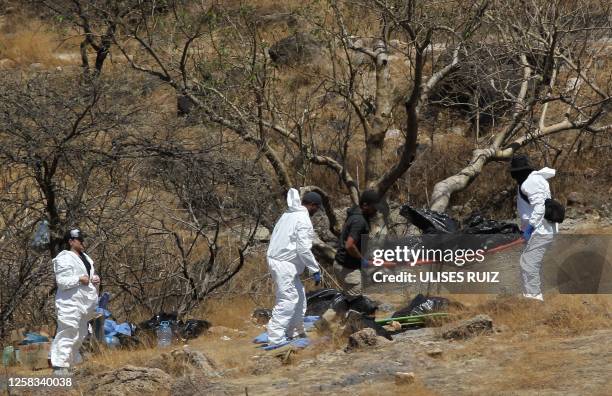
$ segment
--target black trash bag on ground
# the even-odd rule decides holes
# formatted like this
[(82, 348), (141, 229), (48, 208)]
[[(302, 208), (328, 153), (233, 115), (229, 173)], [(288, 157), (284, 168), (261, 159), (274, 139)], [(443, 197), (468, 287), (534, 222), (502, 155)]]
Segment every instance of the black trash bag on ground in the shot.
[(409, 221), (420, 229), (424, 234), (449, 233), (476, 234), (520, 234), (520, 229), (516, 224), (508, 222), (503, 222), (485, 218), (480, 212), (476, 211), (469, 215), (461, 224), (456, 220), (445, 213), (441, 213), (426, 209), (421, 209), (413, 208), (408, 205), (403, 205), (400, 210), (400, 215), (404, 217)]
[(211, 327), (211, 323), (205, 320), (190, 319), (180, 325), (179, 326), (179, 333), (183, 339), (193, 339), (199, 337), (200, 335)]
[(348, 302), (349, 309), (359, 312), (364, 315), (370, 316), (374, 315), (378, 307), (379, 303), (363, 295), (356, 296), (350, 296), (344, 297)]
[(460, 228), (459, 222), (454, 219), (445, 213), (441, 213), (423, 208), (418, 209), (404, 204), (400, 209), (400, 215), (404, 217), (409, 221), (416, 226), (425, 234), (452, 233), (458, 232)]
[(171, 327), (175, 327), (177, 323), (177, 318), (178, 316), (176, 312), (166, 313), (162, 311), (155, 315), (151, 319), (142, 322), (138, 324), (138, 328), (142, 330), (155, 330), (161, 323), (161, 322), (165, 321), (169, 322)]
[[(463, 221), (464, 226), (460, 227), (459, 222), (444, 213), (437, 212), (426, 209), (416, 209), (404, 204), (399, 213), (422, 231), (424, 235), (418, 238), (422, 241), (416, 245), (421, 245), (428, 249), (470, 249), (474, 250), (483, 249), (487, 250), (510, 243), (520, 237), (520, 231), (517, 224), (487, 219), (478, 212), (474, 212)], [(410, 245), (414, 245), (414, 241), (410, 241)]]
[(338, 312), (346, 312), (351, 309), (366, 315), (373, 315), (378, 307), (378, 303), (363, 295), (353, 296), (347, 296), (337, 289), (321, 289), (313, 291), (307, 293), (307, 307), (306, 316), (321, 316), (327, 309), (332, 308)]
[(148, 337), (155, 337), (155, 332), (161, 323), (165, 321), (169, 323), (174, 335), (183, 339), (192, 339), (197, 337), (212, 326), (209, 321), (197, 319), (190, 319), (185, 322), (181, 320), (177, 320), (178, 316), (176, 312), (169, 313), (161, 312), (146, 321), (144, 321), (138, 324), (137, 329), (140, 332), (147, 334)]
[(319, 316), (323, 314), (327, 309), (329, 309), (332, 303), (338, 296), (342, 295), (342, 293), (335, 289), (330, 288), (326, 289), (322, 289), (306, 292), (307, 307), (306, 314), (308, 316)]
[(449, 300), (442, 297), (426, 297), (422, 294), (418, 294), (410, 303), (407, 307), (401, 309), (393, 313), (391, 317), (396, 318), (409, 316), (427, 314), (442, 311), (448, 308)]
[(463, 222), (463, 226), (461, 230), (462, 233), (471, 234), (520, 234), (520, 230), (517, 224), (513, 223), (497, 221), (485, 218), (480, 212), (476, 211), (469, 215)]

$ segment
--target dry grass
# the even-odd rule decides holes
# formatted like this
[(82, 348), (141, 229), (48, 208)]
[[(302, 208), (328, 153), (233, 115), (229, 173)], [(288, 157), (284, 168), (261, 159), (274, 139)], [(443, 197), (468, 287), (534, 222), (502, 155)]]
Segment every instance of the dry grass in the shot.
[(539, 337), (557, 336), (561, 335), (568, 336), (583, 334), (596, 329), (608, 329), (612, 327), (612, 295), (568, 295), (554, 294), (545, 296), (546, 300), (545, 304), (515, 296), (502, 296), (496, 297), (485, 295), (456, 295), (451, 298), (463, 304), (465, 308), (452, 310), (459, 317), (466, 317), (483, 312), (491, 316), (496, 326), (502, 326), (507, 329), (504, 333), (511, 337), (519, 333), (527, 333)]
[(352, 389), (353, 393), (363, 396), (387, 396), (385, 395), (393, 396), (400, 395), (423, 396), (433, 396), (438, 394), (425, 386), (424, 384), (417, 380), (415, 383), (398, 385), (391, 381), (386, 383), (377, 382), (376, 384), (358, 386)]
[(22, 24), (15, 26), (15, 29), (9, 32), (4, 31), (0, 33), (0, 59), (7, 58), (21, 66), (29, 65), (35, 63), (40, 63), (46, 66), (54, 66), (66, 63), (56, 57), (55, 52), (60, 44), (60, 36), (47, 25), (37, 20), (32, 19), (26, 21)]

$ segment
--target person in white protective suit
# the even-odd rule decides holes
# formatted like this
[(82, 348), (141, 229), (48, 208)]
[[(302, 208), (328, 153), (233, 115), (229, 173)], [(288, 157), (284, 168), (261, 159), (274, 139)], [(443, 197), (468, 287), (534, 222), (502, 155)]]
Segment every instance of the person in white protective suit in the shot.
[(51, 361), (55, 374), (62, 375), (68, 374), (68, 368), (80, 363), (81, 359), (79, 349), (88, 332), (88, 321), (94, 317), (98, 300), (98, 293), (97, 288), (101, 280), (95, 273), (93, 260), (84, 251), (84, 240), (81, 231), (77, 229), (68, 230), (64, 240), (69, 250), (62, 250), (53, 260), (54, 270), (56, 278), (57, 288), (55, 303), (57, 316), (57, 330), (51, 346)]
[(511, 162), (510, 169), (511, 176), (516, 180), (518, 185), (517, 198), (517, 208), (520, 218), (521, 225), (520, 227), (526, 242), (526, 246), (520, 258), (520, 265), (524, 291), (523, 297), (544, 301), (541, 289), (541, 271), (543, 259), (548, 245), (552, 242), (553, 236), (558, 230), (558, 224), (548, 221), (545, 217), (545, 201), (551, 197), (548, 179), (555, 176), (556, 170), (546, 167), (536, 172), (530, 164), (527, 156), (514, 156)]
[(311, 251), (312, 244), (315, 234), (310, 218), (321, 206), (321, 196), (314, 192), (307, 192), (301, 202), (298, 190), (291, 188), (288, 193), (287, 198), (288, 208), (275, 225), (267, 252), (267, 260), (269, 269), (276, 286), (276, 301), (272, 313), (272, 317), (267, 326), (268, 341), (270, 345), (279, 344), (286, 342), (293, 338), (304, 336), (304, 317), (306, 310), (306, 298), (304, 288), (300, 280), (300, 276), (307, 267), (317, 285), (321, 282), (320, 268)]

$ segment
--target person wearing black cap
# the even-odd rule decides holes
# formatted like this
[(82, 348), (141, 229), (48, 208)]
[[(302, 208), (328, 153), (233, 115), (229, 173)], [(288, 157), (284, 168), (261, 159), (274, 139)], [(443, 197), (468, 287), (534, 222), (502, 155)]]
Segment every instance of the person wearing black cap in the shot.
[(316, 213), (321, 206), (322, 202), (321, 196), (315, 192), (307, 192), (301, 200), (297, 189), (291, 188), (287, 195), (288, 208), (275, 225), (267, 252), (267, 258), (268, 266), (276, 287), (276, 299), (271, 318), (267, 326), (268, 344), (273, 345), (281, 345), (289, 342), (294, 338), (304, 336), (304, 317), (306, 310), (306, 299), (304, 287), (300, 279), (301, 275), (307, 267), (317, 285), (321, 284), (321, 277), (320, 268), (311, 250), (315, 234), (310, 218)]
[(543, 301), (540, 276), (543, 258), (548, 246), (552, 241), (553, 236), (557, 231), (557, 224), (545, 219), (545, 201), (551, 197), (550, 187), (547, 180), (555, 176), (555, 170), (548, 167), (535, 171), (527, 156), (518, 155), (512, 158), (509, 169), (511, 176), (517, 183), (517, 208), (520, 219), (520, 226), (526, 245), (520, 259), (520, 264), (524, 290), (523, 297)]
[(362, 295), (361, 268), (368, 265), (368, 260), (361, 254), (362, 244), (362, 238), (370, 233), (370, 219), (374, 217), (377, 213), (381, 199), (378, 193), (373, 190), (366, 190), (360, 196), (358, 205), (347, 210), (347, 218), (343, 226), (333, 266), (334, 273), (344, 292), (349, 295)]
[(65, 235), (64, 240), (68, 249), (60, 252), (53, 260), (57, 289), (55, 303), (57, 315), (57, 330), (51, 346), (51, 362), (56, 375), (69, 375), (68, 368), (81, 361), (79, 349), (88, 332), (88, 321), (95, 315), (98, 299), (97, 287), (101, 280), (95, 273), (93, 260), (85, 252), (84, 237), (80, 229), (71, 229)]

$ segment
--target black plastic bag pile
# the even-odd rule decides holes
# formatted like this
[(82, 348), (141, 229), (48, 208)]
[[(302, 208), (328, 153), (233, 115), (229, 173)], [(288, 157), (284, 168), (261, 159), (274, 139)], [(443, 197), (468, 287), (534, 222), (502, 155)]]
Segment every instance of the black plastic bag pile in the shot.
[(185, 321), (181, 320), (178, 320), (178, 315), (175, 313), (170, 313), (160, 312), (147, 321), (144, 321), (138, 324), (137, 329), (142, 332), (147, 333), (152, 336), (155, 335), (155, 331), (160, 325), (164, 321), (169, 323), (174, 335), (183, 339), (192, 339), (196, 338), (211, 327), (211, 323), (205, 320), (191, 319)]
[(307, 300), (307, 308), (306, 315), (320, 316), (329, 309), (333, 309), (338, 317), (343, 318), (346, 326), (346, 331), (350, 334), (365, 328), (371, 328), (375, 330), (376, 334), (391, 340), (391, 336), (389, 332), (380, 325), (375, 322), (374, 315), (379, 304), (366, 296), (362, 295), (354, 296), (349, 296), (344, 294), (338, 290), (329, 288), (311, 291), (306, 294)]
[(473, 213), (460, 222), (446, 214), (426, 209), (418, 209), (404, 204), (400, 210), (400, 214), (422, 231), (423, 236), (416, 238), (410, 242), (414, 247), (422, 245), (426, 248), (439, 249), (483, 249), (487, 250), (507, 244), (519, 238), (521, 234), (519, 227), (514, 223), (498, 221), (486, 218), (478, 212)]

